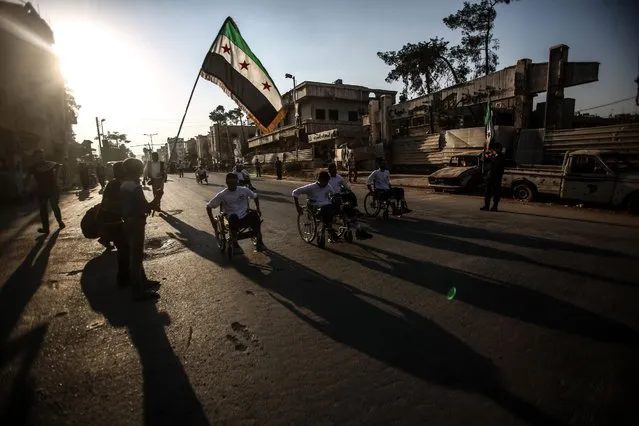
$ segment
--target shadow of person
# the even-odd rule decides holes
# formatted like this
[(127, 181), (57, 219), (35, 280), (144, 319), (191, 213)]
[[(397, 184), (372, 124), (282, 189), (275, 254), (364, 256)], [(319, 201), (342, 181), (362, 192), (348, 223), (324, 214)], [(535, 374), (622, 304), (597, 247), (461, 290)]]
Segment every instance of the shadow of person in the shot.
[(195, 228), (176, 217), (168, 214), (161, 214), (160, 217), (168, 223), (173, 228), (177, 231), (177, 233), (167, 232), (170, 237), (179, 241), (187, 248), (203, 258), (219, 264), (223, 261), (224, 257), (217, 247), (217, 242), (214, 236), (208, 232)]
[(603, 317), (568, 302), (557, 299), (533, 289), (479, 276), (468, 272), (456, 270), (426, 261), (419, 261), (382, 249), (360, 246), (366, 252), (372, 255), (368, 258), (357, 256), (347, 252), (328, 250), (336, 255), (356, 262), (367, 268), (404, 280), (446, 296), (452, 286), (457, 287), (456, 299), (490, 312), (538, 325), (547, 328), (561, 331), (608, 343), (618, 343), (633, 347), (639, 347), (639, 334), (633, 329), (625, 325)]
[(25, 424), (35, 395), (34, 383), (30, 375), (31, 368), (36, 359), (44, 341), (48, 325), (42, 325), (10, 341), (11, 334), (29, 302), (41, 286), (48, 263), (51, 251), (59, 235), (59, 231), (55, 231), (47, 240), (46, 234), (38, 237), (35, 245), (30, 251), (22, 263), (0, 288), (0, 372), (4, 367), (22, 354), (22, 359), (3, 408), (0, 418), (8, 420), (8, 424)]
[(601, 248), (594, 245), (581, 245), (570, 242), (499, 231), (424, 219), (413, 219), (410, 223), (403, 220), (369, 222), (376, 232), (387, 237), (428, 246), (431, 235), (435, 234), (444, 236), (497, 242), (510, 245), (542, 250), (558, 250), (589, 255), (632, 259), (636, 256), (631, 256), (618, 251)]
[(169, 325), (170, 319), (166, 313), (159, 312), (155, 303), (149, 302), (136, 303), (131, 301), (129, 291), (117, 289), (115, 274), (108, 272), (118, 270), (115, 255), (108, 253), (91, 260), (85, 265), (81, 279), (82, 289), (92, 309), (104, 315), (109, 324), (115, 327), (125, 327), (139, 355), (143, 373), (144, 425), (209, 425), (203, 409), (189, 381), (187, 374), (169, 341), (164, 328)]
[(557, 420), (503, 388), (499, 381), (497, 368), (490, 360), (476, 352), (462, 341), (441, 327), (412, 310), (379, 297), (368, 294), (356, 288), (321, 275), (290, 259), (273, 252), (268, 252), (270, 270), (244, 263), (236, 263), (236, 269), (258, 285), (268, 290), (272, 297), (293, 314), (332, 339), (384, 363), (404, 371), (422, 380), (439, 385), (479, 394), (491, 399), (508, 411), (533, 424), (556, 424)]
[(78, 201), (84, 201), (92, 198), (94, 198), (90, 196), (90, 190), (82, 190), (76, 193), (76, 194), (78, 198)]

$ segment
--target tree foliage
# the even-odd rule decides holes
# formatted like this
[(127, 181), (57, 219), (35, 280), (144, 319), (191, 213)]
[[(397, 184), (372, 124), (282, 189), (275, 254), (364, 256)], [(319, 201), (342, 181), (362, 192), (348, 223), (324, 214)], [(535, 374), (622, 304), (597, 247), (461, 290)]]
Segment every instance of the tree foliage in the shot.
[(65, 103), (67, 110), (67, 112), (71, 114), (75, 117), (77, 117), (79, 109), (82, 107), (78, 104), (72, 91), (69, 87), (65, 87)]
[(404, 84), (403, 97), (407, 97), (409, 93), (419, 95), (431, 93), (449, 85), (465, 81), (469, 70), (460, 54), (461, 50), (448, 48), (450, 43), (436, 36), (428, 41), (416, 43), (407, 43), (398, 51), (377, 52), (378, 57), (393, 68), (386, 77), (386, 82), (400, 81)]
[(228, 120), (228, 116), (225, 109), (223, 105), (218, 105), (214, 110), (209, 113), (209, 119), (214, 122), (220, 124), (218, 125), (227, 124)]
[(460, 44), (457, 48), (458, 54), (466, 58), (469, 63), (473, 65), (474, 77), (482, 76), (496, 71), (498, 63), (498, 57), (496, 52), (499, 48), (499, 40), (494, 37), (494, 25), (497, 14), (496, 8), (497, 4), (510, 4), (512, 0), (482, 0), (474, 3), (465, 0), (463, 7), (455, 13), (448, 16), (443, 19), (444, 24), (449, 28), (455, 30), (461, 30), (462, 36)]

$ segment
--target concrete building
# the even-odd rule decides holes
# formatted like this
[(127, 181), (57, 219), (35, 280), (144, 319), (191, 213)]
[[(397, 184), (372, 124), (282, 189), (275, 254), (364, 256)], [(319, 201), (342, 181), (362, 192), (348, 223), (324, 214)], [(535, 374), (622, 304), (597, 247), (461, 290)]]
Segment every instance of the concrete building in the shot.
[(184, 138), (178, 138), (177, 143), (173, 143), (177, 140), (174, 136), (173, 138), (167, 138), (167, 143), (170, 161), (173, 162), (183, 161), (186, 157), (186, 146)]
[[(397, 92), (355, 85), (343, 84), (342, 79), (331, 83), (306, 81), (296, 86), (294, 94), (292, 90), (283, 95), (283, 100), (287, 110), (287, 115), (273, 132), (259, 135), (249, 140), (250, 153), (265, 156), (259, 161), (272, 161), (276, 153), (288, 161), (297, 157), (304, 161), (314, 160), (319, 163), (334, 160), (337, 146), (344, 144), (355, 147), (363, 147), (369, 145), (368, 130), (362, 126), (362, 117), (368, 113), (369, 100), (386, 96), (389, 102), (393, 103)], [(295, 106), (296, 102), (299, 118), (296, 126), (295, 119)]]
[(163, 145), (157, 150), (160, 162), (161, 161), (168, 162), (169, 158), (169, 156), (168, 145)]
[(220, 125), (216, 123), (211, 128), (211, 155), (214, 162), (219, 163), (233, 163), (240, 158), (236, 158), (245, 156), (248, 152), (248, 148), (251, 138), (255, 137), (257, 133), (257, 128), (253, 125)]
[(75, 124), (75, 118), (67, 109), (64, 83), (60, 69), (59, 61), (52, 49), (54, 38), (52, 30), (30, 3), (21, 4), (0, 0), (0, 103), (0, 197), (11, 198), (19, 196), (23, 191), (22, 184), (25, 168), (29, 166), (30, 155), (34, 149), (43, 148), (50, 159), (62, 162), (67, 155), (68, 142), (72, 139), (72, 124)]
[(196, 139), (196, 146), (197, 156), (199, 161), (203, 161), (207, 163), (211, 161), (210, 151), (211, 141), (211, 137), (210, 133), (206, 135), (197, 135), (195, 139)]
[[(369, 113), (363, 120), (364, 127), (370, 131), (372, 144), (395, 166), (424, 164), (428, 161), (447, 161), (440, 154), (454, 140), (456, 146), (462, 149), (481, 148), (485, 141), (483, 119), (489, 96), (497, 133), (508, 134), (511, 141), (525, 128), (544, 128), (546, 132), (571, 127), (574, 111), (574, 99), (564, 98), (564, 88), (597, 81), (599, 62), (568, 62), (568, 45), (550, 47), (549, 62), (534, 63), (529, 59), (521, 59), (516, 64), (486, 76), (452, 86), (437, 92), (396, 104), (372, 99), (369, 105)], [(539, 104), (537, 110), (533, 112), (533, 102), (538, 93), (547, 92), (547, 102)]]

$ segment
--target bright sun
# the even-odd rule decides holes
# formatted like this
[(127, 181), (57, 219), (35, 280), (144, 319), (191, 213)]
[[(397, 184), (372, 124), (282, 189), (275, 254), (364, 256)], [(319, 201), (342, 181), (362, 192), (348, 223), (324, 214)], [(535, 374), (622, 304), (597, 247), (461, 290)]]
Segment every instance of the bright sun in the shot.
[(145, 84), (146, 65), (141, 55), (136, 50), (135, 44), (124, 35), (94, 22), (84, 21), (65, 22), (54, 30), (56, 41), (54, 48), (60, 59), (62, 73), (69, 87), (73, 90), (78, 101), (83, 106), (88, 104), (99, 105), (101, 109), (111, 110), (116, 109), (124, 113), (132, 95), (143, 96), (150, 91), (150, 84)]

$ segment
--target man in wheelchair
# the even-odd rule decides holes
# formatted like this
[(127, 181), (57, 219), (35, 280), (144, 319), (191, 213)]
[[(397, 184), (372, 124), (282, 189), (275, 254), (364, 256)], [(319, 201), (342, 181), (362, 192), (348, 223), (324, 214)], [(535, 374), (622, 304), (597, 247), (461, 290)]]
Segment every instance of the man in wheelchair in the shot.
[(372, 172), (367, 179), (367, 187), (372, 193), (374, 190), (379, 201), (385, 201), (392, 198), (401, 203), (401, 210), (400, 214), (410, 213), (412, 210), (409, 209), (406, 202), (403, 188), (396, 188), (391, 186), (390, 175), (385, 159), (379, 158), (377, 161), (378, 165), (378, 169)]
[(299, 196), (306, 195), (311, 208), (317, 216), (321, 218), (329, 235), (329, 241), (337, 241), (339, 237), (332, 226), (333, 219), (336, 213), (336, 209), (331, 200), (331, 194), (335, 193), (334, 188), (329, 185), (330, 175), (326, 170), (319, 173), (317, 181), (295, 189), (292, 193), (294, 200), (296, 209), (299, 215), (304, 214), (303, 208), (299, 203)]
[(357, 208), (357, 198), (348, 185), (342, 176), (337, 173), (337, 167), (333, 162), (328, 166), (328, 170), (330, 177), (329, 184), (333, 189), (339, 193), (345, 205), (345, 210), (349, 217), (363, 216), (358, 210)]
[(256, 189), (252, 186), (249, 173), (244, 167), (244, 165), (240, 163), (237, 163), (232, 172), (237, 176), (238, 180), (238, 185), (241, 186), (247, 187), (253, 191)]
[[(238, 177), (233, 173), (226, 174), (226, 181), (227, 187), (221, 191), (211, 200), (206, 205), (207, 213), (215, 229), (216, 227), (216, 220), (213, 216), (212, 209), (220, 207), (220, 209), (227, 218), (229, 225), (229, 230), (233, 236), (237, 236), (237, 234), (241, 229), (249, 228), (255, 233), (256, 239), (256, 250), (260, 251), (264, 250), (261, 231), (261, 211), (257, 194), (245, 187), (238, 186)], [(255, 211), (249, 209), (249, 199), (253, 199), (256, 207)], [(231, 239), (236, 242), (236, 237)], [(236, 250), (240, 247), (236, 246)]]

